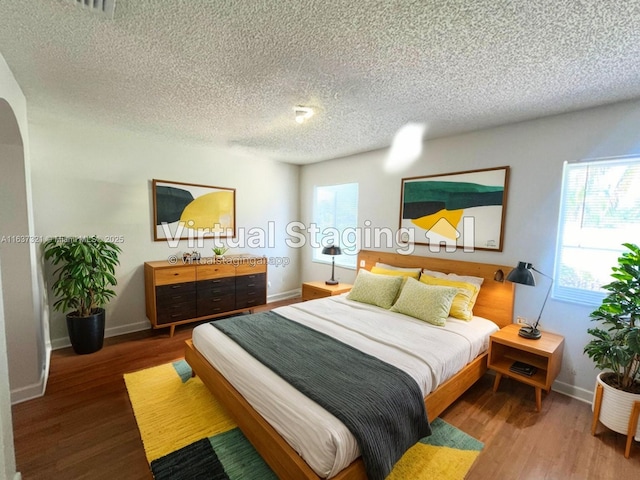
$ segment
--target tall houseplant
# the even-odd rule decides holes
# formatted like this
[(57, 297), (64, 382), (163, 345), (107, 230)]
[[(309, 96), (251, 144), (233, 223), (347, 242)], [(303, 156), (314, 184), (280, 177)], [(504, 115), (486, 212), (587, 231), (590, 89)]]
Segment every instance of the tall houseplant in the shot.
[(109, 287), (116, 286), (115, 268), (119, 263), (120, 248), (114, 243), (93, 237), (56, 237), (48, 240), (43, 244), (45, 260), (50, 260), (55, 267), (52, 290), (57, 299), (53, 305), (55, 310), (66, 312), (67, 326), (70, 340), (75, 352), (81, 354), (92, 353), (102, 348), (104, 336), (105, 314), (104, 306), (116, 293)]
[[(610, 293), (603, 300), (599, 308), (591, 313), (591, 320), (601, 322), (600, 326), (588, 329), (588, 333), (594, 337), (585, 347), (584, 351), (596, 364), (597, 368), (605, 370), (598, 375), (594, 397), (594, 420), (591, 433), (594, 434), (598, 420), (613, 431), (628, 435), (633, 428), (630, 419), (635, 404), (640, 401), (640, 249), (636, 244), (626, 243), (622, 245), (629, 249), (619, 257), (618, 264), (612, 268), (613, 281), (602, 287)], [(640, 441), (640, 425), (632, 434)], [(626, 456), (628, 456), (631, 436), (628, 436)]]
[(629, 251), (623, 253), (618, 260), (618, 265), (612, 268), (614, 281), (602, 287), (610, 292), (603, 300), (599, 308), (591, 313), (592, 320), (601, 322), (603, 327), (589, 328), (588, 333), (595, 337), (585, 346), (584, 351), (596, 364), (598, 368), (611, 371), (607, 382), (615, 388), (632, 393), (640, 393), (640, 247), (630, 243), (623, 244)]

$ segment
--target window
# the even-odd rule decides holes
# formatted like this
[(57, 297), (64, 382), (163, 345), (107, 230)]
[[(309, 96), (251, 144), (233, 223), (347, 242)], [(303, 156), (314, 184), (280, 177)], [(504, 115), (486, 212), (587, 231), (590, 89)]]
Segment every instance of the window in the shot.
[(336, 265), (356, 269), (358, 237), (357, 236), (358, 186), (357, 182), (339, 185), (323, 186), (316, 186), (314, 190), (314, 198), (313, 221), (318, 233), (317, 237), (310, 239), (313, 250), (313, 260), (320, 262), (330, 262), (331, 258), (321, 253), (323, 247), (333, 244), (338, 245), (341, 249), (342, 254), (335, 257)]
[(637, 243), (640, 238), (640, 157), (605, 159), (575, 163), (565, 163), (561, 198), (553, 298), (591, 305), (599, 305), (606, 293), (601, 286), (611, 282), (612, 267), (617, 264), (617, 259), (626, 248), (621, 243)]

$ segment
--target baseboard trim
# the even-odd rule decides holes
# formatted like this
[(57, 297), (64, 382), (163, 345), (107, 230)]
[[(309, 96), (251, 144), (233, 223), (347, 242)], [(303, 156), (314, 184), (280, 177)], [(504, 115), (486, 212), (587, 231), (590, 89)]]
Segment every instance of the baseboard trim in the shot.
[(283, 300), (299, 297), (301, 296), (301, 288), (296, 289), (271, 295), (267, 296), (267, 303), (271, 303)]
[[(113, 337), (126, 334), (150, 329), (150, 323), (147, 321), (143, 321), (105, 329), (105, 338)], [(51, 339), (51, 346), (53, 350), (65, 348), (71, 346), (68, 336), (63, 338)]]
[(17, 389), (11, 390), (10, 395), (12, 405), (20, 403), (40, 397), (44, 395), (45, 388), (46, 382), (43, 376), (38, 382)]
[(592, 404), (593, 396), (593, 390), (589, 390), (585, 389), (563, 382), (555, 381), (552, 387), (554, 391), (570, 397), (588, 404)]

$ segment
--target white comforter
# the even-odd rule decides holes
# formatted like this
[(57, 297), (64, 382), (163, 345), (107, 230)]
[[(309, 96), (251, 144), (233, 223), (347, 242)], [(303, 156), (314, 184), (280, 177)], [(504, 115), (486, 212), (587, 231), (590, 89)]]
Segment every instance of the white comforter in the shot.
[[(274, 311), (290, 319), (332, 336), (405, 371), (414, 378), (426, 396), (477, 356), (488, 348), (488, 337), (499, 328), (491, 321), (478, 317), (469, 322), (449, 318), (445, 327), (438, 327), (404, 315), (346, 299), (346, 295), (305, 302), (278, 308)], [(350, 464), (359, 454), (355, 438), (338, 419), (302, 394), (247, 353), (239, 346), (210, 324), (202, 324), (193, 330), (193, 345), (220, 372), (302, 457), (321, 478), (330, 478)]]

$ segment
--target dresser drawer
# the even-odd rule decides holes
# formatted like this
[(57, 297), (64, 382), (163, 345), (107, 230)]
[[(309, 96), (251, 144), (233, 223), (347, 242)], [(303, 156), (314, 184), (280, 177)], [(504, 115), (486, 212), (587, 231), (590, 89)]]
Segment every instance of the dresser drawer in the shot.
[(218, 278), (225, 277), (229, 277), (233, 278), (235, 275), (235, 267), (230, 264), (214, 264), (210, 265), (197, 265), (197, 280), (199, 281)]
[(236, 309), (251, 308), (254, 306), (261, 305), (266, 303), (266, 273), (256, 273), (254, 274), (244, 275), (236, 277)]
[(156, 305), (161, 306), (173, 303), (183, 303), (187, 301), (195, 301), (196, 295), (196, 282), (185, 282), (183, 283), (170, 284), (156, 287)]
[(252, 308), (256, 306), (263, 305), (266, 303), (266, 292), (263, 290), (262, 292), (258, 291), (254, 292), (248, 292), (242, 295), (238, 294), (236, 296), (236, 309), (245, 309)]
[(196, 279), (196, 266), (181, 266), (179, 267), (174, 267), (158, 269), (155, 272), (155, 286), (189, 282), (194, 282)]
[(188, 302), (176, 303), (157, 308), (157, 324), (163, 324), (181, 321), (196, 317), (196, 310), (195, 293), (194, 295), (194, 299)]
[(195, 289), (194, 291), (182, 292), (174, 292), (171, 294), (156, 297), (156, 302), (158, 310), (174, 304), (180, 304), (195, 303), (196, 299), (196, 294)]
[(244, 276), (248, 274), (254, 274), (265, 273), (267, 272), (267, 268), (266, 264), (262, 263), (257, 263), (252, 265), (250, 264), (241, 264), (236, 267), (235, 271), (236, 275), (240, 276)]
[(260, 286), (265, 287), (266, 279), (266, 273), (256, 273), (254, 274), (244, 275), (236, 277), (236, 290), (242, 290), (254, 288)]
[(197, 303), (197, 316), (199, 317), (217, 314), (227, 312), (235, 309), (235, 295), (226, 295), (226, 296), (203, 298), (198, 298)]
[(198, 299), (203, 298), (210, 298), (224, 295), (235, 294), (235, 277), (226, 278), (213, 279), (197, 282), (197, 293)]

